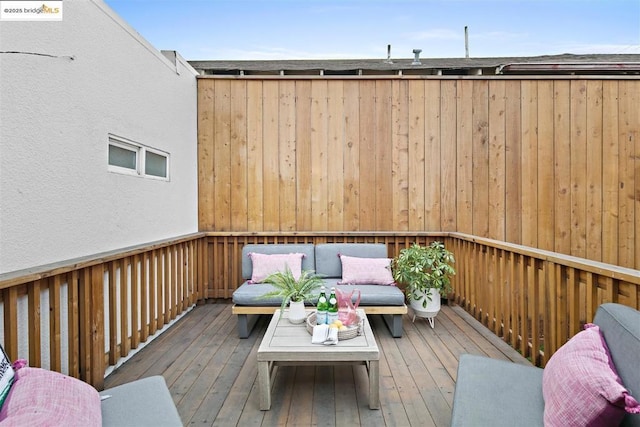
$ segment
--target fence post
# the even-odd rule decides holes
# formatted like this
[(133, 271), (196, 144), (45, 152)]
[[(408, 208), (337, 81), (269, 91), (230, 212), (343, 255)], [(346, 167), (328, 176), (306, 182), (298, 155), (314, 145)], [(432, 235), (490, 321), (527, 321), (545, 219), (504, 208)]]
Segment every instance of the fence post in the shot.
[(104, 303), (104, 264), (97, 264), (85, 270), (80, 286), (80, 333), (81, 379), (93, 386), (98, 390), (102, 390), (104, 386), (105, 358)]
[(101, 391), (104, 387), (105, 357), (104, 302), (104, 264), (99, 264), (92, 267), (91, 277), (92, 275), (91, 298), (90, 303), (91, 307), (91, 365), (92, 379), (91, 384), (97, 389)]

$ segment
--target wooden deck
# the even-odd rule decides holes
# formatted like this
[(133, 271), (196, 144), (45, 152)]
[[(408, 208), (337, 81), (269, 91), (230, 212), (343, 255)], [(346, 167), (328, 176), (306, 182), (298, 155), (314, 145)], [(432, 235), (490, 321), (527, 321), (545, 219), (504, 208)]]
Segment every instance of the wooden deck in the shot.
[(412, 323), (410, 316), (404, 316), (404, 334), (402, 338), (392, 338), (381, 316), (370, 316), (370, 321), (380, 349), (380, 410), (369, 410), (367, 375), (364, 366), (314, 367), (279, 367), (274, 375), (271, 411), (260, 411), (259, 406), (256, 354), (269, 319), (263, 315), (249, 339), (238, 339), (236, 331), (236, 318), (231, 313), (231, 305), (215, 303), (198, 306), (105, 379), (105, 387), (110, 387), (139, 378), (159, 374), (164, 376), (185, 425), (254, 426), (286, 425), (291, 426), (321, 425), (326, 426), (449, 426), (458, 359), (461, 353), (472, 353), (526, 364), (530, 363), (459, 307), (443, 306), (433, 330), (423, 318)]

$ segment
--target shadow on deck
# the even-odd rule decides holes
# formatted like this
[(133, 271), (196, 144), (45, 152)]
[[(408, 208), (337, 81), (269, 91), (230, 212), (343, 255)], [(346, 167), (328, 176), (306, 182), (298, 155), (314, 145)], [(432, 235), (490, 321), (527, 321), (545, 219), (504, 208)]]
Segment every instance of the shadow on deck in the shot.
[(370, 322), (380, 349), (380, 410), (370, 410), (368, 406), (368, 380), (364, 366), (311, 367), (279, 367), (274, 374), (271, 411), (260, 411), (259, 406), (256, 354), (268, 323), (268, 316), (262, 316), (249, 339), (238, 339), (236, 331), (236, 317), (231, 314), (231, 305), (217, 303), (198, 306), (105, 379), (105, 388), (151, 375), (164, 375), (184, 425), (256, 426), (289, 425), (361, 426), (449, 426), (458, 359), (461, 353), (472, 353), (526, 364), (530, 363), (458, 306), (443, 306), (432, 330), (425, 319), (417, 319), (413, 324), (410, 316), (404, 316), (404, 335), (401, 339), (392, 338), (381, 316), (370, 316)]

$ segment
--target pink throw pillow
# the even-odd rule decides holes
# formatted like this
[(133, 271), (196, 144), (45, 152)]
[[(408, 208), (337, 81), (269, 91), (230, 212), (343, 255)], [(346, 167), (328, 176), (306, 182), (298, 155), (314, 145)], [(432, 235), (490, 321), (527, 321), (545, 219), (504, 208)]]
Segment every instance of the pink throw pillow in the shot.
[(545, 403), (544, 422), (546, 427), (619, 426), (626, 412), (634, 413), (640, 412), (640, 406), (622, 384), (610, 358), (609, 351), (597, 325), (587, 324), (584, 331), (579, 332), (557, 351), (548, 362), (543, 372), (543, 395)]
[(101, 426), (102, 422), (100, 397), (97, 391), (90, 385), (82, 381), (57, 372), (38, 368), (24, 367), (14, 364), (17, 368), (15, 372), (15, 381), (0, 411), (0, 426)]
[(391, 271), (391, 259), (387, 258), (367, 258), (353, 257), (340, 254), (339, 256), (342, 264), (342, 278), (339, 284), (364, 284), (387, 285), (393, 285), (395, 284)]
[(302, 259), (305, 255), (301, 253), (277, 254), (264, 254), (253, 252), (247, 254), (252, 261), (252, 275), (250, 283), (262, 283), (269, 275), (280, 271), (284, 272), (287, 265), (296, 279), (297, 279), (301, 276), (302, 270)]

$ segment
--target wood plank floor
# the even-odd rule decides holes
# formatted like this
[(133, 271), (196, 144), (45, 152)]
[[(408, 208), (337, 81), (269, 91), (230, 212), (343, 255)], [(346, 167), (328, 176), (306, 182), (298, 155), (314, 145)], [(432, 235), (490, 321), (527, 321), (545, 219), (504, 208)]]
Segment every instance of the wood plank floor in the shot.
[(106, 378), (104, 387), (110, 387), (151, 375), (164, 375), (184, 425), (228, 426), (449, 426), (458, 359), (461, 353), (472, 353), (525, 364), (530, 363), (459, 307), (443, 305), (432, 329), (424, 319), (416, 319), (414, 324), (410, 316), (404, 315), (404, 337), (393, 339), (380, 316), (369, 316), (381, 352), (380, 369), (380, 410), (370, 410), (368, 406), (368, 379), (364, 366), (309, 367), (279, 367), (274, 374), (271, 411), (260, 411), (258, 390), (256, 354), (269, 319), (263, 315), (249, 339), (238, 339), (236, 331), (236, 319), (229, 304), (200, 304)]

